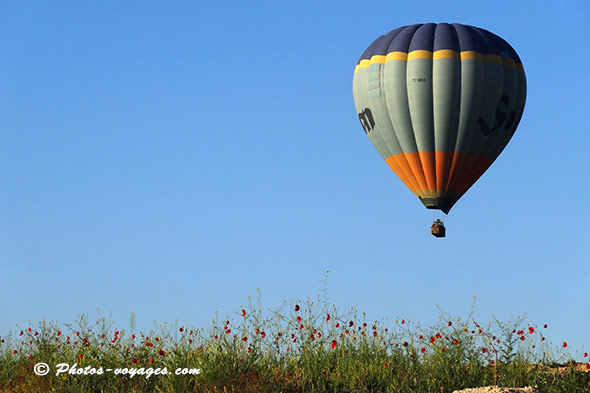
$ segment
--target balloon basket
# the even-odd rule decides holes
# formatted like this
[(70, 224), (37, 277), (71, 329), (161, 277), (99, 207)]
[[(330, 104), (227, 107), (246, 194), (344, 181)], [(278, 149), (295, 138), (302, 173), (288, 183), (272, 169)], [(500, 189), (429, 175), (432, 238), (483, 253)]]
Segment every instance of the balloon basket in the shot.
[(440, 238), (446, 236), (446, 229), (443, 222), (439, 219), (438, 219), (433, 222), (433, 223), (431, 227), (431, 234), (436, 237)]

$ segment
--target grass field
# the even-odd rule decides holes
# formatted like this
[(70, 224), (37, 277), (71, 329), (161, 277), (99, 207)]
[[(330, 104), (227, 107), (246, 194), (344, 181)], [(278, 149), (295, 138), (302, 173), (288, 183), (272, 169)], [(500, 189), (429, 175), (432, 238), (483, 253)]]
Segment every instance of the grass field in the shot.
[[(389, 322), (369, 321), (353, 307), (345, 313), (323, 302), (306, 300), (287, 303), (279, 310), (263, 310), (255, 303), (238, 311), (235, 317), (215, 320), (210, 327), (203, 329), (188, 325), (161, 325), (156, 331), (138, 331), (132, 316), (128, 330), (118, 329), (109, 319), (99, 318), (91, 323), (84, 314), (73, 324), (60, 325), (43, 321), (3, 336), (0, 341), (0, 390), (5, 392), (362, 392), (451, 392), (456, 389), (497, 384), (512, 387), (535, 386), (550, 393), (590, 392), (590, 365), (587, 354), (583, 354), (585, 363), (567, 362), (567, 343), (549, 344), (543, 335), (549, 327), (526, 324), (523, 317), (505, 322), (494, 319), (483, 326), (471, 317), (455, 318), (442, 313), (437, 324), (425, 328), (416, 323), (402, 319)], [(49, 373), (43, 376), (35, 375), (34, 368), (40, 361), (49, 365)]]

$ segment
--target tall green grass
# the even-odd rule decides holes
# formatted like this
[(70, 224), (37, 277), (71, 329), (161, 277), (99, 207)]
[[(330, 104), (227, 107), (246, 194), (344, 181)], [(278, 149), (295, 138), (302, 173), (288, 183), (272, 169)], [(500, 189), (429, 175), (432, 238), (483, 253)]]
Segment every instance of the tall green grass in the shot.
[[(0, 387), (3, 392), (328, 392), (450, 392), (462, 388), (493, 385), (496, 377), (498, 385), (511, 387), (536, 386), (548, 392), (590, 392), (590, 365), (571, 362), (563, 367), (556, 363), (565, 361), (544, 337), (545, 327), (525, 324), (524, 317), (505, 322), (494, 319), (484, 327), (470, 316), (456, 319), (443, 312), (436, 325), (425, 327), (400, 318), (390, 323), (370, 320), (353, 308), (345, 313), (323, 302), (306, 300), (287, 303), (278, 310), (263, 310), (259, 302), (239, 310), (233, 318), (216, 318), (208, 328), (202, 329), (189, 325), (163, 325), (149, 332), (137, 331), (133, 317), (128, 330), (118, 329), (109, 319), (100, 317), (92, 324), (84, 314), (71, 326), (44, 321), (5, 335), (0, 346)], [(127, 368), (151, 370), (166, 368), (171, 375), (116, 375), (110, 371), (100, 375), (56, 374), (56, 366), (61, 363), (89, 370)], [(52, 371), (46, 376), (36, 376), (32, 368), (39, 362), (47, 363)], [(199, 375), (173, 375), (177, 368), (199, 369)]]

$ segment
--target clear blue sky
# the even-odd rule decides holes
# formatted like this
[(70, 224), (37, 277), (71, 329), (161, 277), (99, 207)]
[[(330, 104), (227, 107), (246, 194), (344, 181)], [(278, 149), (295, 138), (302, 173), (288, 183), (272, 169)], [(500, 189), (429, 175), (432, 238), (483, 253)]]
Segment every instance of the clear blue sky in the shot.
[[(527, 322), (550, 326), (547, 336), (554, 342), (568, 341), (573, 349), (589, 348), (590, 302), (589, 126), (588, 122), (590, 5), (587, 1), (515, 1), (495, 2), (453, 1), (256, 1), (119, 1), (2, 1), (0, 20), (0, 335), (43, 318), (69, 324), (81, 313), (111, 312), (117, 325), (125, 329), (132, 311), (141, 326), (177, 320), (206, 327), (216, 313), (234, 315), (260, 287), (263, 307), (276, 307), (284, 300), (314, 298), (322, 287), (321, 278), (329, 269), (328, 300), (345, 310), (354, 304), (372, 320), (403, 318), (427, 325), (438, 321), (438, 305), (455, 316), (465, 316), (476, 295), (476, 317), (486, 321), (493, 313), (502, 319), (528, 312)], [(508, 40), (521, 56), (529, 83), (525, 113), (515, 136), (498, 160), (450, 212), (447, 239), (435, 239), (428, 233), (431, 220), (442, 215), (427, 211), (380, 158), (359, 124), (352, 98), (352, 75), (359, 56), (376, 37), (399, 26), (423, 22), (458, 22), (486, 28)]]

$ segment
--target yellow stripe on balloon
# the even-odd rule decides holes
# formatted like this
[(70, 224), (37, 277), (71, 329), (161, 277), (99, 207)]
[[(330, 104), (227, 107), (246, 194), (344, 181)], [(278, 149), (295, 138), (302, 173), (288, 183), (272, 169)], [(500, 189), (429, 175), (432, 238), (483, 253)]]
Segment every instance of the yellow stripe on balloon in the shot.
[(524, 72), (524, 69), (521, 63), (516, 63), (515, 59), (503, 58), (495, 54), (488, 54), (484, 55), (475, 51), (467, 51), (459, 52), (447, 49), (443, 49), (438, 51), (416, 50), (408, 53), (397, 51), (391, 52), (386, 55), (376, 55), (368, 59), (361, 60), (356, 66), (354, 72), (356, 73), (361, 69), (370, 67), (373, 64), (384, 64), (390, 61), (397, 60), (407, 61), (415, 59), (437, 59), (450, 58), (459, 60), (475, 60), (488, 63), (497, 63), (507, 67), (515, 68), (519, 71)]

